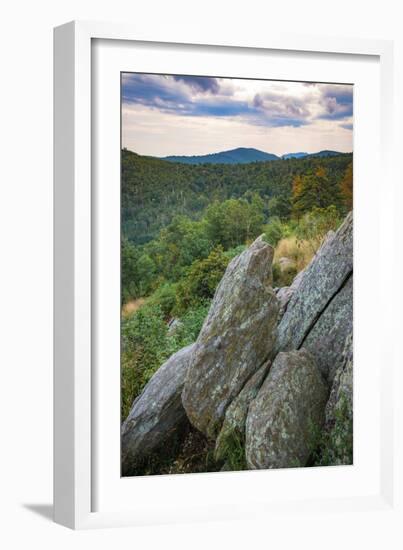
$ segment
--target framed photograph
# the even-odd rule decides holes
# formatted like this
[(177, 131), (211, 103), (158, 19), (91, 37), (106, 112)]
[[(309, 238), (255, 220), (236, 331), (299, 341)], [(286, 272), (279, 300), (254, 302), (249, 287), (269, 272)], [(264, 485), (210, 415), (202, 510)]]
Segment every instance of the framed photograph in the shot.
[(381, 268), (390, 246), (387, 241), (393, 207), (392, 179), (385, 176), (390, 168), (392, 109), (392, 44), (388, 42), (273, 35), (245, 43), (237, 39), (228, 44), (207, 35), (203, 44), (185, 36), (148, 37), (125, 25), (74, 22), (55, 28), (55, 521), (73, 528), (253, 517), (284, 509), (357, 509), (385, 509), (393, 504), (393, 428), (388, 419), (393, 413), (393, 356), (387, 344), (390, 272)]

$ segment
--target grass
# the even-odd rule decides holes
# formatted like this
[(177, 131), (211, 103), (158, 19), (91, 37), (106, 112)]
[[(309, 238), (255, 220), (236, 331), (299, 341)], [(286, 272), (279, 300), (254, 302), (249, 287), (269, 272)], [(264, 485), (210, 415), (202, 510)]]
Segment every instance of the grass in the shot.
[(131, 300), (125, 303), (122, 308), (122, 317), (127, 318), (141, 307), (143, 306), (146, 300), (143, 298), (139, 298), (135, 300)]
[(308, 241), (300, 241), (294, 236), (290, 236), (280, 240), (275, 249), (274, 258), (274, 263), (277, 263), (280, 258), (285, 257), (291, 259), (295, 264), (296, 270), (298, 272), (305, 268), (309, 263), (314, 255), (314, 250)]

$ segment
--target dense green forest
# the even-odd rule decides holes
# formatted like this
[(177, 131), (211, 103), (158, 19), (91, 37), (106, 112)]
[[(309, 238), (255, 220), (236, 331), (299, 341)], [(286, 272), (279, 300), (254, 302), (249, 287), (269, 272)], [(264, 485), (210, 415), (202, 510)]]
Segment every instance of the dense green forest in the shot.
[(122, 418), (126, 416), (134, 398), (157, 369), (171, 354), (196, 339), (216, 288), (230, 260), (237, 255), (260, 234), (264, 233), (267, 241), (275, 247), (274, 286), (286, 286), (311, 258), (328, 230), (336, 228), (344, 216), (352, 207), (352, 154), (318, 158), (301, 158), (237, 165), (187, 165), (140, 156), (127, 150), (122, 150), (122, 229), (121, 252), (122, 298)]
[(336, 196), (338, 187), (347, 167), (352, 161), (352, 154), (327, 157), (312, 157), (297, 159), (277, 160), (247, 164), (214, 164), (192, 165), (169, 162), (150, 157), (144, 157), (123, 149), (122, 154), (122, 230), (125, 237), (134, 243), (140, 245), (150, 241), (179, 214), (194, 220), (200, 219), (204, 210), (214, 201), (222, 201), (232, 198), (246, 198), (255, 192), (264, 202), (264, 215), (266, 220), (271, 216), (278, 216), (283, 219), (289, 218), (291, 213), (291, 200), (293, 183), (296, 176), (305, 176), (321, 167), (325, 170), (327, 187), (335, 194), (333, 203), (340, 207), (340, 198)]

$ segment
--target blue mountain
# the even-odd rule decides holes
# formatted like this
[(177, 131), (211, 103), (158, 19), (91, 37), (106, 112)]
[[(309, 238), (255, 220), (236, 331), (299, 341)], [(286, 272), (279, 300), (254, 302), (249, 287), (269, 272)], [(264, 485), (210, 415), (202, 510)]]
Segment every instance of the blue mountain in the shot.
[(296, 153), (290, 153), (284, 154), (280, 157), (283, 159), (300, 158), (302, 158), (308, 156), (308, 153), (304, 152), (294, 152)]
[(243, 164), (255, 162), (264, 162), (283, 159), (283, 160), (313, 157), (328, 157), (340, 155), (340, 152), (329, 150), (323, 150), (315, 153), (297, 152), (284, 154), (280, 157), (274, 154), (251, 148), (240, 147), (232, 150), (225, 151), (204, 155), (184, 156), (186, 155), (174, 155), (162, 157), (161, 160), (186, 164)]
[(275, 160), (280, 160), (278, 156), (273, 154), (264, 152), (253, 148), (244, 148), (243, 147), (211, 154), (194, 156), (171, 156), (163, 157), (162, 160), (166, 160), (172, 162), (176, 162), (188, 164), (242, 164), (254, 162), (261, 162)]

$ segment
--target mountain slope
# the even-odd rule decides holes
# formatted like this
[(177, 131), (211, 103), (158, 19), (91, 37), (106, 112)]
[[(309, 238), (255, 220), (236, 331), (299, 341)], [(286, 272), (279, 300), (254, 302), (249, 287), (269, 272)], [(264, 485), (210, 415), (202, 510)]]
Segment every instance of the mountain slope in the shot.
[(176, 162), (190, 164), (242, 164), (246, 163), (267, 161), (280, 159), (279, 157), (273, 154), (264, 152), (253, 148), (244, 148), (243, 147), (211, 154), (194, 156), (168, 156), (161, 159), (172, 162)]
[(122, 153), (122, 234), (136, 244), (143, 244), (153, 239), (163, 227), (169, 224), (176, 215), (184, 215), (196, 220), (205, 208), (215, 200), (222, 201), (232, 198), (238, 198), (256, 193), (267, 202), (273, 198), (279, 198), (287, 203), (291, 196), (293, 180), (296, 175), (304, 175), (320, 166), (325, 168), (330, 181), (335, 185), (341, 181), (347, 166), (352, 160), (351, 154), (339, 154), (338, 156), (293, 158), (286, 161), (280, 159), (267, 162), (198, 165), (174, 163), (151, 157), (145, 157), (124, 149)]

